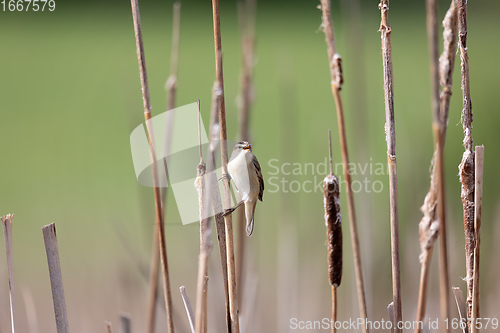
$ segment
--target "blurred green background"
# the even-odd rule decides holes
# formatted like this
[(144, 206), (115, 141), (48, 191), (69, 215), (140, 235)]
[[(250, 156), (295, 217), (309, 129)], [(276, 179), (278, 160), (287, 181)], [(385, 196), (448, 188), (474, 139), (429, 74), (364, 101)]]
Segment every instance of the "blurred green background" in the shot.
[[(14, 250), (18, 329), (28, 332), (25, 305), (33, 298), (40, 332), (54, 331), (50, 287), (41, 227), (56, 221), (70, 323), (73, 332), (103, 331), (105, 319), (118, 326), (117, 315), (123, 311), (130, 313), (137, 333), (145, 328), (147, 276), (154, 217), (153, 190), (138, 185), (131, 160), (129, 137), (131, 130), (144, 121), (130, 5), (129, 1), (98, 2), (56, 1), (55, 12), (0, 12), (0, 155), (0, 214), (14, 213)], [(267, 180), (263, 203), (258, 204), (254, 236), (248, 239), (247, 301), (255, 293), (254, 332), (287, 332), (290, 317), (315, 321), (329, 316), (329, 289), (326, 272), (326, 254), (322, 191), (307, 192), (302, 188), (294, 194), (288, 186), (277, 191), (269, 181), (274, 166), (285, 162), (323, 164), (327, 153), (327, 130), (332, 129), (335, 162), (341, 163), (334, 105), (330, 90), (326, 50), (317, 2), (258, 2), (255, 80), (255, 100), (251, 117), (252, 145)], [(393, 43), (404, 320), (415, 319), (419, 271), (419, 208), (428, 189), (432, 145), (429, 75), (424, 2), (392, 3), (390, 14)], [(500, 23), (497, 17), (500, 6), (496, 1), (469, 2), (468, 40), (474, 123), (474, 144), (486, 146), (481, 263), (483, 317), (497, 317), (500, 292), (497, 280), (500, 229), (499, 164), (498, 64)], [(342, 93), (346, 110), (347, 134), (352, 162), (375, 167), (386, 164), (385, 124), (379, 27), (380, 19), (376, 1), (362, 1), (359, 13), (350, 1), (333, 2), (333, 14), (339, 53), (343, 56), (345, 84)], [(387, 319), (386, 306), (392, 299), (387, 174), (356, 174), (352, 179), (381, 185), (382, 192), (361, 191), (355, 195), (370, 319)], [(177, 105), (185, 105), (201, 99), (203, 121), (208, 125), (214, 61), (211, 3), (207, 1), (182, 1), (181, 34)], [(459, 60), (457, 56), (445, 154), (451, 284), (465, 289), (464, 243), (458, 168), (462, 153), (461, 101)], [(141, 1), (140, 6), (153, 115), (165, 111), (166, 97), (164, 85), (169, 73), (172, 7), (170, 2)], [(188, 332), (178, 287), (184, 284), (194, 302), (199, 238), (197, 224), (182, 226), (172, 194), (167, 207), (167, 241), (179, 332)], [(242, 58), (235, 2), (221, 2), (221, 17), (226, 105), (229, 139), (238, 139), (237, 99)], [(341, 321), (358, 316), (346, 205), (342, 195), (344, 218), (344, 278), (339, 292)], [(223, 322), (217, 248), (211, 255), (210, 301), (212, 326)], [(0, 260), (0, 331), (9, 331), (8, 283), (5, 259)], [(300, 175), (277, 175), (286, 182), (321, 182), (325, 174), (301, 170)], [(432, 271), (428, 317), (438, 317), (436, 265)], [(440, 21), (450, 3), (440, 0)], [(164, 325), (164, 313), (158, 310), (158, 326)], [(241, 315), (249, 317), (248, 308)]]

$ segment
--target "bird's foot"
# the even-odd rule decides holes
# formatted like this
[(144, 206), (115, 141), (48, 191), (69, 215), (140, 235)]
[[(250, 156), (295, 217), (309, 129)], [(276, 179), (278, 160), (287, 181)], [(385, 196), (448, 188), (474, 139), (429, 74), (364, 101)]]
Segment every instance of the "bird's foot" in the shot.
[(222, 215), (224, 217), (230, 214), (245, 202), (243, 200), (241, 201), (234, 207), (227, 209), (225, 209)]
[(227, 179), (229, 181), (231, 180), (231, 176), (227, 173), (225, 174), (224, 174), (217, 180), (219, 181), (223, 179)]
[(224, 217), (232, 213), (236, 208), (237, 207), (233, 207), (235, 208), (225, 209), (222, 215)]

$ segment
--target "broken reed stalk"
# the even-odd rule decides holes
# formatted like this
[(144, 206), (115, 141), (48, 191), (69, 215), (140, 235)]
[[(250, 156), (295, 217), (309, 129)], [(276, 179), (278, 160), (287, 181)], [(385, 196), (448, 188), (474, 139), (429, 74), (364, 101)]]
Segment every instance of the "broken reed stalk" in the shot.
[[(227, 137), (226, 118), (224, 95), (224, 89), (222, 61), (218, 61), (219, 53), (221, 58), (222, 56), (220, 21), (219, 0), (212, 0), (214, 35), (215, 56), (216, 60), (216, 79), (220, 86), (221, 92), (219, 103), (219, 116), (220, 134), (221, 156), (221, 164), (223, 176), (223, 196), (224, 198), (223, 207), (231, 208), (231, 196), (229, 180), (226, 176), (228, 173), (227, 167), (228, 161)], [(233, 237), (233, 233), (232, 214), (228, 214), (224, 216), (225, 223), (227, 272), (229, 297), (229, 303), (231, 326), (231, 333), (239, 333), (239, 327), (238, 304), (234, 248)]]
[(42, 229), (49, 271), (52, 293), (53, 302), (57, 331), (57, 333), (67, 333), (69, 332), (67, 315), (62, 277), (56, 233), (55, 223), (50, 223), (52, 224), (46, 225)]
[(331, 133), (329, 130), (329, 144), (330, 166), (330, 173), (323, 179), (324, 209), (324, 215), (327, 234), (327, 257), (329, 282), (331, 286), (332, 302), (332, 321), (333, 323), (331, 332), (336, 333), (335, 323), (337, 320), (337, 289), (341, 283), (342, 271), (342, 235), (339, 190), (339, 182), (337, 176), (333, 174), (333, 164), (331, 138)]
[(200, 161), (197, 167), (197, 176), (195, 182), (195, 186), (198, 192), (200, 224), (200, 251), (198, 265), (198, 274), (195, 317), (195, 323), (194, 332), (199, 333), (206, 333), (207, 329), (207, 300), (208, 278), (208, 258), (212, 248), (211, 237), (211, 220), (208, 213), (210, 209), (209, 202), (210, 200), (207, 196), (207, 192), (205, 179), (206, 171), (206, 165), (202, 155), (201, 136), (201, 120), (200, 105), (198, 100), (199, 117), (198, 126)]
[[(444, 183), (440, 184), (445, 179), (440, 175), (444, 170), (443, 155), (447, 129), (450, 99), (451, 95), (452, 79), (457, 43), (457, 10), (455, 0), (452, 1), (443, 21), (443, 39), (444, 47), (439, 62), (439, 69), (438, 76), (442, 89), (438, 96), (440, 101), (436, 102), (435, 90), (433, 94), (433, 116), (434, 122), (433, 129), (435, 141), (431, 175), (430, 187), (421, 209), (423, 216), (419, 224), (421, 252), (420, 258), (421, 262), (421, 271), (416, 322), (423, 321), (425, 316), (429, 274), (434, 244), (440, 230), (441, 221), (446, 222), (444, 215), (440, 217), (445, 211)], [(449, 307), (449, 280), (447, 264), (447, 255), (446, 232), (441, 229), (443, 237), (440, 238), (440, 279), (442, 295), (442, 314), (450, 312), (445, 307)], [(437, 86), (435, 68), (437, 46), (435, 45), (434, 36), (437, 32), (435, 18), (431, 16), (428, 20), (428, 29), (435, 31), (429, 33), (431, 61), (431, 75), (433, 88)], [(436, 16), (436, 3), (428, 1), (428, 15)], [(442, 213), (439, 212), (438, 202), (443, 202)], [(415, 332), (421, 332), (421, 327), (417, 325)], [(434, 108), (438, 102), (439, 108)], [(439, 188), (444, 190), (439, 194)], [(429, 27), (430, 22), (434, 23)], [(439, 199), (441, 194), (443, 198)]]
[(474, 213), (475, 221), (474, 225), (475, 229), (475, 238), (474, 261), (473, 286), (472, 307), (472, 312), (471, 317), (473, 321), (471, 325), (471, 333), (478, 333), (479, 331), (477, 320), (480, 318), (480, 289), (479, 285), (480, 269), (480, 236), (482, 203), (483, 181), (484, 153), (484, 146), (475, 146), (475, 197), (475, 211)]
[(400, 266), (399, 253), (399, 229), (398, 206), (397, 168), (396, 157), (396, 145), (394, 113), (393, 72), (392, 60), (391, 29), (388, 19), (389, 0), (382, 0), (379, 5), (381, 13), (381, 23), (380, 27), (382, 48), (384, 83), (385, 108), (386, 120), (385, 128), (387, 147), (387, 156), (389, 171), (390, 201), (391, 239), (392, 275), (394, 316), (395, 332), (400, 333), (399, 323), (402, 321), (401, 296)]
[(394, 333), (394, 303), (392, 302), (388, 304), (387, 308), (389, 316), (389, 320), (390, 320), (392, 324), (391, 329), (391, 333)]
[(190, 325), (191, 333), (195, 333), (195, 319), (193, 310), (191, 302), (186, 292), (185, 287), (186, 286), (181, 286), (179, 289), (184, 304), (188, 319)]
[[(165, 86), (168, 95), (167, 102), (167, 112), (175, 108), (175, 99), (177, 84), (178, 60), (179, 50), (181, 7), (180, 2), (173, 3), (173, 22), (171, 52), (171, 60), (170, 73)], [(158, 291), (159, 250), (159, 244), (158, 229), (155, 224), (153, 235), (149, 285), (148, 296), (148, 302), (147, 333), (152, 333), (154, 332)], [(167, 114), (166, 134), (165, 145), (165, 152), (164, 156), (169, 156), (170, 146), (173, 129), (173, 117)], [(163, 219), (166, 220), (167, 186), (161, 188), (161, 199), (163, 215)], [(164, 158), (164, 162), (165, 170), (168, 170), (166, 158)]]
[[(240, 115), (239, 119), (240, 125), (240, 140), (250, 142), (249, 125), (249, 117), (250, 111), (253, 101), (253, 86), (252, 82), (253, 78), (255, 39), (255, 28), (256, 0), (247, 0), (238, 2), (238, 17), (240, 25), (240, 35), (242, 51), (241, 91), (238, 100)], [(237, 209), (237, 245), (238, 249), (236, 259), (239, 309), (241, 310), (243, 295), (243, 277), (245, 254), (246, 233), (245, 230), (246, 221), (244, 209)]]
[(464, 135), (463, 143), (465, 150), (459, 168), (459, 177), (462, 184), (461, 195), (463, 207), (463, 215), (465, 239), (466, 261), (467, 301), (469, 319), (471, 318), (473, 289), (474, 253), (475, 242), (474, 237), (474, 157), (472, 133), (472, 125), (473, 117), (470, 93), (469, 68), (469, 62), (467, 50), (467, 1), (463, 0), (458, 0), (458, 19), (459, 43), (461, 64), (463, 105), (462, 116), (462, 120)]
[(158, 232), (161, 265), (166, 312), (168, 332), (174, 333), (174, 327), (172, 311), (172, 298), (170, 286), (170, 281), (166, 248), (165, 231), (163, 211), (163, 206), (160, 189), (158, 186), (158, 175), (157, 162), (156, 158), (153, 128), (150, 124), (151, 114), (151, 107), (144, 51), (141, 28), (138, 0), (131, 0), (131, 4), (136, 42), (136, 48), (140, 74), (144, 112), (150, 149), (152, 164), (152, 169), (155, 201), (156, 221), (156, 225)]
[[(331, 17), (330, 0), (321, 0), (322, 16), (322, 25), (325, 35), (326, 40), (331, 78), (331, 84), (332, 94), (335, 101), (339, 134), (344, 175), (346, 183), (346, 192), (351, 234), (351, 238), (356, 279), (360, 315), (366, 322), (367, 318), (367, 309), (364, 284), (362, 268), (361, 254), (357, 226), (357, 222), (353, 196), (351, 176), (349, 172), (349, 159), (342, 101), (340, 94), (341, 86), (343, 82), (341, 62), (341, 57), (336, 51), (333, 26)], [(366, 325), (362, 325), (363, 333), (368, 333), (368, 329)]]
[(0, 218), (2, 225), (4, 236), (8, 274), (9, 282), (9, 298), (10, 306), (11, 332), (15, 333), (15, 308), (14, 285), (14, 276), (13, 255), (12, 232), (12, 228), (13, 214), (8, 214)]

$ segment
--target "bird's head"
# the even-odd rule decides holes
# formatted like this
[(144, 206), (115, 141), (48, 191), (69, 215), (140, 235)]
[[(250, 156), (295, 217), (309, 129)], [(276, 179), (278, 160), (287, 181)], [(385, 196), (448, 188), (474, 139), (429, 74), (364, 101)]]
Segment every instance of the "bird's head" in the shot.
[(251, 144), (249, 142), (245, 141), (239, 141), (235, 146), (234, 151), (243, 151), (245, 152), (250, 151), (251, 153)]

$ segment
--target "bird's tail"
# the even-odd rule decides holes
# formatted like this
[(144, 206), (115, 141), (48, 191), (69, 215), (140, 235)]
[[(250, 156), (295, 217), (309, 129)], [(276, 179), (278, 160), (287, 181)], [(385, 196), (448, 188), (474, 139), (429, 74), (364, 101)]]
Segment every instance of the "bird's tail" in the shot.
[(254, 214), (257, 201), (253, 202), (249, 201), (245, 203), (245, 205), (246, 225), (246, 230), (247, 236), (251, 236), (253, 232), (254, 224)]

